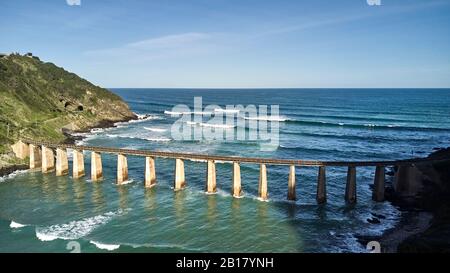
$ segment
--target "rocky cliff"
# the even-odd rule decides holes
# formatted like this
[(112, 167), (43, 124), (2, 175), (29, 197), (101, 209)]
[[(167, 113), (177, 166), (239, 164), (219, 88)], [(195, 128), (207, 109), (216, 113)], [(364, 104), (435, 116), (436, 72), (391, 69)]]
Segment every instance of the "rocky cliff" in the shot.
[[(387, 199), (404, 211), (411, 212), (424, 212), (431, 213), (432, 219), (428, 224), (428, 228), (424, 231), (409, 237), (402, 241), (398, 246), (397, 252), (450, 252), (450, 148), (438, 150), (429, 156), (430, 161), (418, 164), (408, 170), (403, 176), (407, 178), (402, 183), (401, 179), (395, 179), (392, 187), (387, 189), (386, 195)], [(399, 187), (399, 183), (405, 186)]]
[(105, 89), (94, 85), (86, 80), (51, 63), (44, 62), (33, 56), (22, 56), (17, 53), (0, 57), (0, 154), (4, 154), (10, 151), (9, 145), (21, 137), (36, 139), (44, 139), (50, 141), (61, 142), (66, 139), (65, 131), (80, 131), (99, 126), (103, 127), (118, 121), (125, 121), (136, 118), (127, 105), (120, 97)]

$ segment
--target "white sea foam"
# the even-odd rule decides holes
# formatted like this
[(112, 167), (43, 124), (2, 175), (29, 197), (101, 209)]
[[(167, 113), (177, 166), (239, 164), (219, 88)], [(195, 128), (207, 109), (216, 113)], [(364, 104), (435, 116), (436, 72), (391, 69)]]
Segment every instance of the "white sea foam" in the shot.
[(227, 161), (219, 160), (215, 160), (215, 163), (220, 164), (230, 164), (234, 162), (231, 161)]
[(87, 143), (83, 140), (77, 140), (76, 142), (75, 140), (75, 145), (78, 146), (83, 146)]
[(106, 224), (115, 217), (120, 215), (124, 213), (124, 211), (120, 209), (114, 212), (109, 212), (104, 214), (86, 218), (76, 221), (72, 221), (66, 224), (58, 224), (46, 227), (36, 227), (35, 232), (38, 239), (42, 241), (51, 241), (56, 239), (73, 240), (81, 238), (87, 235), (100, 226)]
[(364, 124), (364, 126), (369, 127), (374, 127), (378, 125), (374, 124)]
[(150, 120), (161, 119), (161, 117), (157, 116), (152, 116), (154, 115), (150, 116), (150, 115), (146, 117), (141, 119), (134, 120), (130, 120), (129, 123), (137, 123), (146, 121)]
[(163, 142), (168, 142), (172, 140), (170, 138), (166, 138), (163, 137), (159, 138), (141, 138), (148, 141)]
[(207, 162), (207, 160), (201, 159), (188, 159), (189, 161), (196, 162)]
[(187, 121), (186, 123), (189, 125), (193, 125), (205, 127), (219, 128), (230, 129), (235, 127), (235, 125), (223, 124), (213, 124), (205, 123), (195, 122)]
[(230, 192), (222, 190), (223, 189), (217, 189), (216, 194), (224, 197), (231, 197), (232, 195)]
[(175, 116), (181, 115), (184, 113), (182, 112), (169, 111), (165, 110), (167, 111), (164, 111), (164, 114)]
[(49, 234), (41, 233), (36, 231), (36, 237), (41, 241), (52, 241), (58, 239), (58, 236)]
[(160, 137), (156, 137), (156, 138), (140, 136), (126, 135), (117, 135), (107, 134), (106, 136), (110, 138), (123, 138), (136, 139), (140, 139), (148, 141), (163, 142), (167, 142), (172, 140), (170, 138)]
[(290, 149), (301, 148), (298, 146), (289, 146), (281, 144), (278, 146), (281, 148)]
[(345, 124), (341, 122), (339, 123), (338, 124), (338, 125), (343, 126)]
[(129, 184), (134, 182), (134, 180), (133, 179), (129, 179), (121, 183), (121, 185)]
[(89, 131), (92, 133), (100, 133), (104, 131), (104, 129), (102, 128), (94, 128)]
[(281, 122), (289, 120), (287, 117), (281, 116), (266, 116), (248, 117), (242, 116), (243, 119), (248, 120), (268, 121), (277, 121)]
[(147, 115), (143, 114), (138, 114), (134, 112), (133, 113), (139, 118), (137, 119), (142, 119), (146, 118)]
[(17, 176), (25, 173), (29, 171), (27, 170), (17, 170), (7, 175), (0, 177), (0, 182), (2, 182), (15, 178)]
[(11, 220), (10, 227), (11, 228), (21, 228), (27, 226), (23, 224), (22, 224), (12, 221)]
[(211, 112), (204, 111), (206, 112), (198, 111), (189, 111), (185, 112), (171, 111), (167, 111), (167, 110), (163, 112), (165, 114), (173, 116), (186, 115), (190, 114), (197, 115), (210, 115), (213, 113)]
[(232, 113), (238, 113), (241, 111), (238, 109), (225, 109), (218, 108), (214, 109), (214, 112)]
[(91, 240), (90, 243), (94, 244), (97, 248), (105, 250), (112, 251), (118, 249), (120, 246), (120, 244), (106, 244), (94, 241)]
[(83, 139), (81, 140), (79, 140), (75, 141), (75, 144), (79, 146), (85, 145), (87, 141), (92, 140), (99, 137), (99, 135), (97, 134), (85, 134)]
[(144, 129), (149, 131), (156, 132), (164, 132), (168, 130), (166, 129), (156, 128), (148, 127), (144, 127)]
[(75, 136), (83, 137), (88, 135), (90, 133), (83, 132), (85, 133), (73, 133), (70, 135)]
[(157, 115), (143, 114), (138, 114), (134, 113), (137, 115), (138, 119), (132, 120), (125, 122), (118, 122), (114, 123), (114, 125), (116, 128), (120, 128), (124, 127), (129, 124), (142, 122), (150, 120), (161, 119), (162, 119), (161, 117)]

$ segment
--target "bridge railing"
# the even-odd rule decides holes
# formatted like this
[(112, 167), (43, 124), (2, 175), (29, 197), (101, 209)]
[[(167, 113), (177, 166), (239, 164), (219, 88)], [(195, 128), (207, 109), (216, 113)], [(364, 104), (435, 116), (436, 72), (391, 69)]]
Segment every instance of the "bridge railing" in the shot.
[[(207, 166), (206, 191), (210, 193), (216, 192), (216, 178), (215, 161), (227, 162), (233, 165), (232, 195), (238, 198), (242, 193), (240, 167), (240, 163), (252, 163), (260, 165), (258, 195), (263, 200), (268, 199), (267, 170), (266, 165), (285, 165), (290, 166), (289, 171), (287, 195), (288, 200), (296, 200), (296, 166), (314, 166), (318, 167), (316, 202), (321, 203), (326, 202), (326, 167), (348, 167), (345, 194), (345, 200), (349, 203), (355, 203), (357, 198), (356, 185), (356, 167), (375, 167), (373, 195), (373, 201), (384, 201), (385, 175), (385, 167), (390, 166), (396, 166), (404, 170), (403, 172), (415, 164), (430, 160), (426, 158), (416, 158), (392, 161), (323, 161), (248, 157), (226, 156), (203, 154), (169, 152), (142, 150), (122, 149), (116, 148), (53, 143), (41, 141), (35, 141), (28, 139), (22, 139), (17, 145), (19, 151), (22, 151), (22, 157), (29, 155), (31, 169), (41, 168), (43, 173), (51, 172), (56, 169), (56, 175), (68, 175), (68, 168), (67, 149), (73, 149), (73, 177), (78, 178), (85, 175), (83, 151), (91, 151), (91, 181), (99, 181), (103, 178), (101, 158), (101, 153), (117, 154), (118, 158), (117, 165), (117, 183), (121, 184), (128, 179), (127, 155), (146, 157), (145, 178), (145, 187), (153, 187), (156, 183), (155, 158), (168, 158), (175, 159), (174, 182), (174, 190), (181, 190), (186, 186), (184, 164), (185, 159), (205, 161)], [(56, 150), (56, 165), (55, 162), (55, 155), (53, 150)]]

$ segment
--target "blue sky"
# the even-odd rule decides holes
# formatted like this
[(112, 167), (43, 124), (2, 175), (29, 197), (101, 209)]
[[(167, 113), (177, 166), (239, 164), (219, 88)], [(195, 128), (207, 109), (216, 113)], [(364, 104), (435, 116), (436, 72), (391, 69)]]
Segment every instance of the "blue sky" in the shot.
[(381, 0), (381, 6), (369, 6), (365, 0), (270, 0), (141, 0), (81, 0), (81, 5), (68, 5), (66, 0), (35, 1), (15, 0), (1, 0), (0, 5), (0, 52), (32, 52), (43, 60), (53, 62), (103, 87), (195, 87), (207, 88), (270, 87), (450, 87), (450, 0)]

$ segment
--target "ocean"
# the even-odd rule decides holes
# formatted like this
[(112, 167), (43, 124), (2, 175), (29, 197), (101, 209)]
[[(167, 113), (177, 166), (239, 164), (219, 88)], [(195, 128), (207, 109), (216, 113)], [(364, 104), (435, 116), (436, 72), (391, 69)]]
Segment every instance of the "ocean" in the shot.
[[(173, 192), (174, 160), (156, 158), (157, 186), (150, 189), (143, 188), (145, 158), (128, 156), (130, 182), (121, 186), (116, 185), (116, 156), (102, 154), (104, 179), (97, 184), (90, 181), (90, 155), (85, 151), (86, 177), (74, 180), (71, 175), (63, 177), (32, 171), (21, 171), (0, 179), (0, 252), (307, 252), (366, 252), (365, 247), (357, 242), (356, 235), (379, 235), (399, 222), (400, 211), (388, 202), (377, 203), (371, 200), (374, 167), (357, 167), (357, 204), (347, 205), (344, 199), (347, 168), (338, 167), (327, 168), (327, 204), (316, 205), (317, 167), (300, 167), (296, 168), (297, 184), (297, 201), (286, 201), (289, 166), (267, 166), (269, 200), (265, 202), (257, 199), (259, 166), (255, 164), (241, 164), (243, 198), (233, 198), (231, 194), (232, 180), (232, 165), (226, 162), (217, 162), (217, 194), (205, 194), (206, 163), (197, 161), (185, 161), (187, 189)], [(185, 89), (123, 89), (111, 89), (126, 101), (134, 112), (145, 118), (138, 121), (117, 124), (115, 128), (91, 130), (79, 144), (149, 150), (238, 156), (320, 160), (392, 160), (427, 156), (433, 149), (450, 146), (450, 89)], [(175, 140), (170, 129), (178, 117), (170, 114), (176, 104), (184, 104), (193, 109), (194, 97), (201, 97), (204, 105), (279, 105), (279, 146), (271, 150), (260, 149), (262, 140), (243, 140), (223, 141), (206, 139), (194, 140)], [(381, 223), (368, 223), (376, 214)], [(224, 129), (234, 131), (240, 128), (231, 126)], [(193, 127), (203, 125), (191, 123)]]

